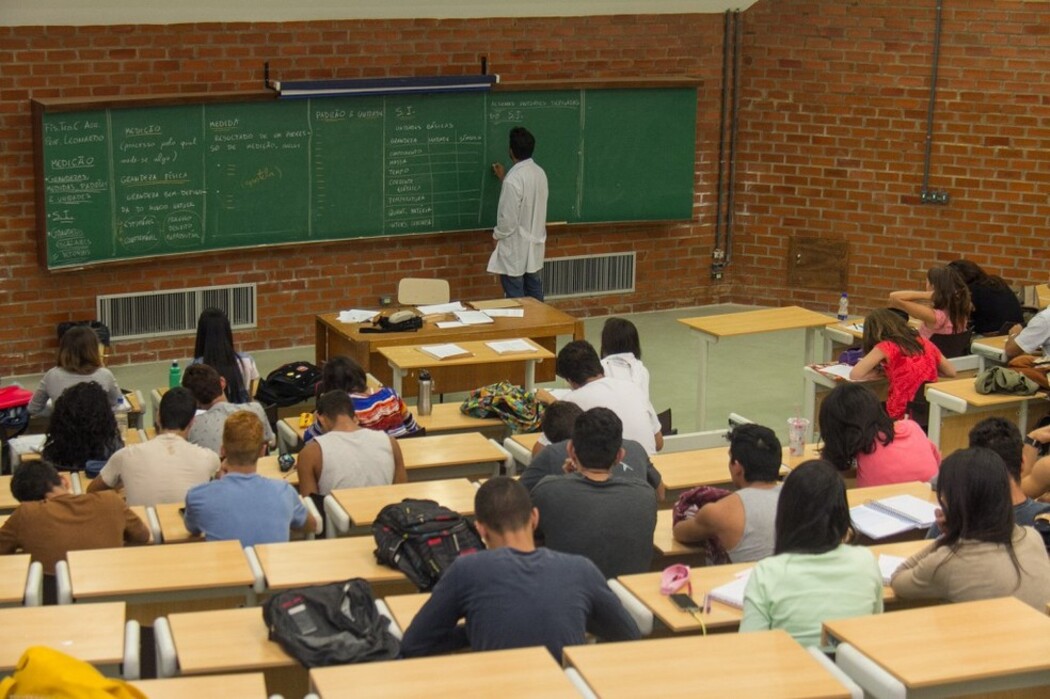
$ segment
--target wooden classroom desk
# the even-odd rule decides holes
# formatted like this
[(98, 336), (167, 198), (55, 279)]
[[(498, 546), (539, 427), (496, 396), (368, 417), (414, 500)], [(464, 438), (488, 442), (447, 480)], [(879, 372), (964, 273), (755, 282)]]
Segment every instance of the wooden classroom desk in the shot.
[(0, 475), (0, 512), (5, 512), (10, 513), (20, 504), (18, 500), (14, 498), (11, 492), (11, 485), (12, 475)]
[[(517, 299), (524, 310), (523, 318), (494, 318), (494, 323), (446, 329), (436, 328), (436, 320), (452, 319), (451, 315), (424, 319), (424, 327), (416, 332), (388, 333), (361, 333), (362, 324), (346, 324), (338, 322), (338, 313), (321, 314), (315, 317), (316, 337), (315, 343), (316, 363), (320, 367), (331, 356), (348, 355), (384, 384), (390, 385), (392, 374), (389, 367), (378, 351), (384, 347), (491, 340), (502, 340), (522, 337), (531, 339), (549, 351), (554, 352), (558, 335), (571, 335), (574, 339), (585, 339), (583, 322), (535, 299)], [(524, 379), (524, 367), (495, 367), (439, 368), (432, 372), (437, 392), (465, 391), (505, 379), (520, 385)], [(540, 366), (537, 381), (554, 380), (554, 362)], [(416, 381), (411, 379), (405, 383), (403, 395), (417, 395)]]
[(186, 527), (183, 516), (180, 510), (186, 506), (182, 503), (164, 503), (153, 507), (160, 529), (161, 541), (156, 543), (172, 544), (177, 543), (188, 543), (205, 541), (203, 536), (191, 534)]
[(449, 473), (442, 473), (442, 469), (449, 471), (458, 466), (469, 467), (486, 464), (498, 465), (503, 463), (507, 457), (506, 452), (478, 432), (429, 436), (401, 440), (398, 441), (409, 478), (415, 480), (434, 478), (449, 477)]
[(978, 357), (978, 372), (982, 372), (991, 365), (1004, 366), (1007, 361), (1005, 354), (1005, 346), (1008, 336), (1003, 335), (988, 337), (979, 337), (974, 339), (971, 344), (971, 352)]
[(417, 591), (402, 572), (378, 563), (374, 557), (375, 543), (371, 537), (349, 537), (259, 545), (254, 547), (266, 580), (266, 589), (271, 592), (295, 587), (330, 583), (357, 577), (364, 578), (375, 588), (381, 587), (383, 594), (396, 594)]
[(225, 697), (232, 697), (248, 699), (266, 699), (268, 694), (262, 672), (234, 674), (134, 681), (129, 682), (151, 699), (184, 699), (189, 696), (198, 699), (219, 699)]
[(215, 541), (190, 545), (148, 546), (72, 551), (67, 554), (74, 601), (87, 601), (106, 598), (179, 599), (199, 597), (244, 596), (251, 598), (254, 579), (242, 547), (238, 541)]
[(580, 695), (549, 652), (542, 646), (521, 649), (468, 653), (396, 661), (396, 671), (384, 662), (356, 664), (312, 669), (309, 674), (311, 685), (322, 699), (348, 696), (348, 688), (353, 688), (354, 699), (414, 699), (432, 694), (439, 686), (441, 695), (451, 697), (484, 696), (498, 696), (502, 699), (531, 699), (535, 697), (577, 699)]
[(48, 646), (95, 665), (118, 666), (124, 660), (125, 614), (126, 605), (123, 601), (90, 605), (19, 607), (0, 609), (0, 627), (4, 630), (0, 637), (0, 672), (7, 673), (12, 670), (27, 647), (38, 645)]
[(331, 494), (349, 517), (353, 526), (370, 526), (381, 509), (387, 505), (399, 502), (406, 498), (433, 500), (465, 516), (474, 515), (474, 499), (477, 492), (477, 486), (466, 478), (441, 480), (335, 490)]
[(1001, 416), (1018, 425), (1023, 435), (1031, 428), (1032, 424), (1050, 410), (1050, 402), (1045, 392), (1038, 392), (1032, 396), (1017, 396), (998, 394), (981, 395), (977, 392), (972, 378), (941, 381), (927, 385), (926, 396), (929, 403), (929, 416), (928, 437), (945, 455), (968, 445), (968, 434), (974, 425), (989, 416)]
[[(531, 352), (517, 352), (500, 354), (487, 345), (485, 341), (462, 341), (455, 344), (468, 352), (469, 356), (455, 357), (439, 359), (422, 351), (421, 346), (434, 343), (379, 348), (378, 352), (388, 362), (392, 375), (392, 387), (397, 394), (403, 395), (403, 379), (415, 370), (414, 374), (418, 378), (418, 370), (425, 369), (435, 370), (439, 368), (446, 369), (453, 367), (461, 368), (465, 372), (485, 372), (490, 365), (523, 363), (525, 372), (523, 384), (525, 390), (532, 391), (535, 387), (535, 372), (536, 364), (556, 357), (553, 352), (525, 338), (521, 338), (535, 349)], [(507, 367), (498, 367), (497, 370), (506, 374), (512, 370)], [(437, 390), (446, 391), (440, 386), (435, 382)]]
[(424, 604), (430, 599), (430, 592), (388, 596), (382, 600), (390, 611), (394, 621), (403, 632), (407, 629)]
[(288, 472), (281, 472), (278, 461), (278, 454), (271, 454), (259, 458), (256, 465), (256, 470), (259, 474), (271, 479), (284, 480), (294, 487), (298, 487), (298, 474), (294, 465)]
[(0, 606), (22, 605), (24, 600), (31, 558), (30, 554), (0, 555)]
[(603, 699), (634, 698), (651, 695), (658, 686), (660, 696), (675, 696), (760, 697), (764, 699), (847, 698), (850, 692), (826, 669), (785, 631), (776, 630), (741, 634), (722, 634), (705, 637), (683, 637), (567, 647), (564, 652), (564, 664), (577, 670), (593, 692)]
[(539, 442), (543, 435), (539, 432), (515, 434), (511, 436), (511, 439), (531, 453), (535, 445)]
[[(1045, 697), (1050, 678), (1050, 618), (1013, 597), (933, 606), (857, 618), (829, 621), (824, 624), (824, 637), (850, 646), (873, 663), (870, 674), (888, 676), (906, 685), (908, 697), (939, 697), (976, 694), (1011, 689), (1010, 697), (1028, 696)], [(838, 663), (863, 687), (865, 680), (845, 665), (840, 644)], [(1032, 688), (1029, 692), (1017, 691), (1025, 687)]]
[(910, 482), (860, 488), (846, 489), (847, 500), (850, 507), (855, 507), (871, 501), (895, 496), (908, 494), (929, 502), (936, 503), (936, 493), (931, 489), (930, 484), (925, 482), (914, 481)]
[(152, 544), (161, 543), (161, 540), (157, 538), (153, 522), (152, 523), (149, 510), (152, 509), (145, 506), (129, 506), (129, 509), (140, 518), (150, 531), (150, 538), (147, 543)]
[[(661, 475), (664, 486), (670, 492), (683, 490), (703, 485), (731, 484), (729, 469), (729, 450), (727, 446), (670, 453), (659, 453), (651, 457), (651, 461)], [(782, 447), (782, 463), (790, 468), (808, 459), (819, 458), (819, 446), (815, 444), (806, 444), (803, 457), (789, 457), (789, 447)]]
[[(819, 408), (825, 394), (847, 380), (821, 371), (819, 365), (815, 366), (806, 365), (802, 369), (802, 373), (804, 385), (802, 416), (810, 421), (806, 429), (805, 441), (809, 442), (813, 441), (817, 425), (817, 419)], [(872, 380), (860, 382), (872, 390), (884, 402), (888, 394), (889, 383), (884, 377)]]
[[(621, 576), (616, 579), (655, 616), (671, 633), (695, 633), (701, 630), (700, 623), (690, 614), (682, 611), (673, 605), (668, 596), (661, 594), (660, 587), (662, 571)], [(739, 574), (756, 566), (754, 562), (745, 563), (694, 567), (690, 567), (690, 580), (692, 584), (692, 598), (702, 605), (705, 594), (710, 590), (733, 581)], [(742, 617), (742, 609), (712, 600), (710, 613), (702, 615), (708, 630), (736, 630)], [(868, 547), (876, 557), (881, 553), (907, 557), (925, 547), (930, 542), (919, 540), (872, 546)], [(896, 604), (896, 595), (889, 586), (884, 586), (884, 604)]]
[(689, 556), (698, 557), (698, 564), (702, 564), (702, 560), (706, 554), (706, 547), (680, 543), (673, 538), (673, 509), (662, 509), (657, 511), (657, 521), (654, 533), (654, 547), (662, 558), (677, 558)]
[(709, 346), (725, 338), (789, 330), (805, 330), (805, 364), (817, 362), (822, 358), (816, 356), (819, 344), (823, 355), (823, 343), (818, 343), (817, 332), (836, 321), (833, 317), (796, 306), (788, 306), (736, 313), (679, 319), (684, 324), (696, 331), (699, 336), (697, 390), (697, 420), (696, 429), (700, 431), (706, 429), (706, 390)]

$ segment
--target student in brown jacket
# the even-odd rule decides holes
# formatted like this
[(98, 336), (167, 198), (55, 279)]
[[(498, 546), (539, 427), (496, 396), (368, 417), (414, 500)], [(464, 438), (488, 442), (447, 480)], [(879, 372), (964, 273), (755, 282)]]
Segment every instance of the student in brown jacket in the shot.
[(30, 554), (33, 561), (41, 561), (46, 575), (54, 575), (56, 562), (65, 558), (67, 551), (119, 547), (126, 542), (143, 543), (149, 541), (150, 533), (143, 521), (127, 507), (122, 497), (115, 490), (77, 495), (71, 494), (68, 482), (49, 462), (27, 462), (16, 470), (11, 481), (11, 493), (21, 503), (0, 530), (0, 554), (10, 554), (20, 550)]

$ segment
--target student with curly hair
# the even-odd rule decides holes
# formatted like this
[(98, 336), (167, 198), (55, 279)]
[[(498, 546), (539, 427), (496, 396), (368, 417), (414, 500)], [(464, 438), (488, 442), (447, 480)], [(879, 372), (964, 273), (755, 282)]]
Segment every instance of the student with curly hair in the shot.
[(76, 383), (64, 391), (55, 403), (42, 453), (43, 458), (62, 470), (78, 471), (85, 470), (92, 476), (96, 475), (112, 454), (124, 446), (105, 390), (97, 382)]
[(89, 326), (73, 326), (64, 333), (60, 339), (56, 365), (45, 373), (27, 408), (31, 415), (46, 414), (49, 401), (54, 402), (66, 389), (75, 384), (86, 382), (95, 382), (103, 388), (108, 398), (109, 405), (115, 407), (119, 402), (122, 395), (115, 378), (110, 370), (102, 366), (98, 336)]

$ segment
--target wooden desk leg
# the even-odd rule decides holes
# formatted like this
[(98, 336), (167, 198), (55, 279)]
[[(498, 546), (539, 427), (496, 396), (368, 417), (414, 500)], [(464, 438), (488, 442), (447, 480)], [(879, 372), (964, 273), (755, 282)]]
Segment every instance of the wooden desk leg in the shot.
[(315, 364), (319, 367), (323, 366), (328, 357), (328, 346), (327, 327), (319, 318), (315, 320)]
[(525, 361), (525, 391), (535, 391), (535, 368), (536, 360), (530, 359)]
[(804, 440), (805, 443), (812, 443), (815, 427), (816, 397), (817, 383), (803, 371), (804, 393), (804, 399), (802, 416), (808, 420)]

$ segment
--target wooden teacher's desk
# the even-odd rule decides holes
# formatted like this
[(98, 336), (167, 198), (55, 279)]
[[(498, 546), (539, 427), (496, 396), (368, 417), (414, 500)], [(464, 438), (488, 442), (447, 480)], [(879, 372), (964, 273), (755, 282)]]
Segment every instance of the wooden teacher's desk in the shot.
[(1045, 697), (1050, 679), (1050, 618), (1013, 597), (919, 608), (866, 617), (829, 621), (824, 624), (825, 641), (839, 641), (836, 662), (853, 680), (866, 689), (878, 686), (889, 696), (925, 697), (986, 696), (998, 691), (1011, 690), (1009, 697)]
[(576, 670), (596, 696), (605, 699), (649, 697), (657, 686), (661, 696), (761, 697), (767, 699), (847, 698), (851, 694), (837, 679), (784, 630), (739, 634), (721, 634), (704, 637), (687, 637), (566, 647), (564, 654), (565, 665)]
[[(387, 386), (391, 384), (392, 374), (387, 363), (377, 351), (383, 347), (510, 339), (522, 337), (529, 338), (551, 352), (556, 352), (556, 340), (559, 335), (570, 335), (575, 339), (584, 339), (583, 322), (548, 305), (530, 298), (517, 299), (525, 312), (522, 318), (496, 317), (493, 323), (446, 329), (437, 328), (434, 319), (426, 318), (422, 329), (415, 332), (389, 333), (361, 333), (362, 324), (346, 324), (338, 321), (338, 313), (316, 315), (316, 362), (319, 366), (331, 356), (348, 355)], [(520, 385), (524, 382), (524, 366), (514, 368), (495, 366), (488, 369), (482, 367), (440, 368), (433, 372), (435, 390), (439, 392), (465, 391), (502, 380), (509, 380)], [(540, 365), (537, 381), (549, 381), (554, 379), (554, 364), (550, 362)], [(416, 395), (416, 382), (411, 380), (404, 385), (407, 395)], [(442, 316), (436, 320), (453, 319)]]
[(815, 355), (824, 353), (823, 343), (818, 343), (818, 332), (837, 321), (833, 317), (796, 306), (788, 306), (735, 313), (679, 319), (683, 323), (697, 332), (700, 339), (698, 354), (697, 399), (697, 430), (706, 430), (706, 390), (709, 346), (727, 338), (789, 330), (805, 330), (805, 364), (814, 363), (822, 358)]
[(498, 696), (502, 699), (531, 699), (538, 697), (553, 699), (579, 699), (579, 694), (563, 671), (544, 647), (533, 647), (520, 649), (458, 654), (396, 661), (396, 669), (384, 662), (356, 664), (311, 669), (310, 681), (313, 688), (322, 699), (348, 696), (348, 688), (353, 688), (352, 695), (357, 699), (412, 699), (433, 694), (436, 688), (440, 688), (440, 695), (449, 697)]
[[(454, 343), (469, 354), (440, 360), (421, 349), (425, 344), (378, 348), (379, 353), (386, 361), (392, 373), (392, 388), (398, 395), (403, 395), (404, 381), (413, 371), (418, 377), (418, 370), (427, 369), (433, 374), (440, 370), (451, 371), (455, 368), (464, 372), (481, 373), (491, 370), (491, 365), (523, 364), (525, 368), (524, 380), (521, 385), (528, 391), (535, 390), (535, 370), (538, 363), (555, 358), (555, 354), (535, 342), (523, 339), (533, 350), (502, 353), (496, 351), (484, 341), (462, 341)], [(513, 366), (503, 366), (496, 369), (502, 374), (509, 375), (518, 368)], [(482, 384), (475, 383), (474, 389)]]

